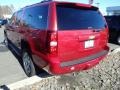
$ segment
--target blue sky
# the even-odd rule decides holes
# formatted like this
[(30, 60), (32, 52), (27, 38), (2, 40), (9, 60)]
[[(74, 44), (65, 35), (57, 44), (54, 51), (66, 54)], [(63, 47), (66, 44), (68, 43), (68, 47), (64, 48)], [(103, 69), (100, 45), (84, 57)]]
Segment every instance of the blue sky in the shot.
[[(17, 10), (25, 6), (40, 2), (42, 0), (0, 0), (0, 5), (9, 5), (13, 4), (15, 8), (15, 10)], [(106, 14), (106, 7), (113, 6), (120, 6), (120, 0), (94, 0), (94, 4), (92, 4), (96, 6), (96, 3), (100, 3), (99, 6), (100, 9), (103, 14)], [(77, 2), (84, 3), (88, 3), (88, 0), (62, 0), (65, 1)]]

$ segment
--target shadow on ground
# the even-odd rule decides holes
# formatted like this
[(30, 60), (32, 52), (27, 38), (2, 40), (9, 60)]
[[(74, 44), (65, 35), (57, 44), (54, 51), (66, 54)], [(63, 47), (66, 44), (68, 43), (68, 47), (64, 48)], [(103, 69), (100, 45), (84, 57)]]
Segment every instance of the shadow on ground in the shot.
[(109, 39), (109, 43), (110, 43), (114, 44), (119, 45), (114, 37), (113, 39)]

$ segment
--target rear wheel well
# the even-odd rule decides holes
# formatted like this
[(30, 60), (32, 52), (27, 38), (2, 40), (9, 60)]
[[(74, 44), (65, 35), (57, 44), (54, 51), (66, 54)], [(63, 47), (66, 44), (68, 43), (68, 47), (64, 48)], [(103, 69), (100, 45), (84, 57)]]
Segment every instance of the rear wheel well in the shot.
[(27, 51), (30, 56), (31, 56), (33, 63), (35, 67), (36, 72), (37, 74), (39, 69), (40, 70), (36, 64), (34, 62), (32, 56), (32, 52), (30, 48), (30, 46), (28, 42), (24, 40), (21, 40), (21, 49), (22, 53), (25, 51)]
[[(28, 42), (24, 40), (21, 40), (21, 49), (23, 53), (24, 50), (28, 50), (27, 51), (31, 56), (31, 52), (32, 52), (30, 48), (30, 46)], [(49, 74), (45, 72), (42, 68), (38, 67), (34, 62), (32, 56), (31, 57), (36, 71), (37, 76), (38, 74), (42, 74), (43, 72), (44, 76), (45, 76), (49, 76)], [(47, 75), (45, 75), (45, 74), (46, 74)]]
[(27, 41), (23, 40), (21, 40), (21, 50), (29, 50), (31, 52), (30, 46)]

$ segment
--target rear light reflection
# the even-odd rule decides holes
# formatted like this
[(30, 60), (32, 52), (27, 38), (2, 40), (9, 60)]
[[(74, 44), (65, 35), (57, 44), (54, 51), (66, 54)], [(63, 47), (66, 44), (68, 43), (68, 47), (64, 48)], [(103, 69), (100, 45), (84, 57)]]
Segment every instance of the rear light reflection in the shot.
[(57, 46), (57, 41), (51, 41), (50, 43), (50, 47), (54, 47)]
[(55, 47), (50, 47), (50, 52), (52, 53), (57, 51), (57, 48)]

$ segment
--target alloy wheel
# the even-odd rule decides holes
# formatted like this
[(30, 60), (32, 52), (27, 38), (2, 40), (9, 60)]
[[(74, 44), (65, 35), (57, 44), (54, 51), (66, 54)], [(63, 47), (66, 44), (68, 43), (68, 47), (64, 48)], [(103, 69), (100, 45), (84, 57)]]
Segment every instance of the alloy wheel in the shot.
[(28, 76), (30, 76), (32, 69), (31, 62), (31, 58), (27, 52), (24, 52), (23, 55), (23, 59), (22, 57), (23, 61), (23, 64), (25, 72)]

